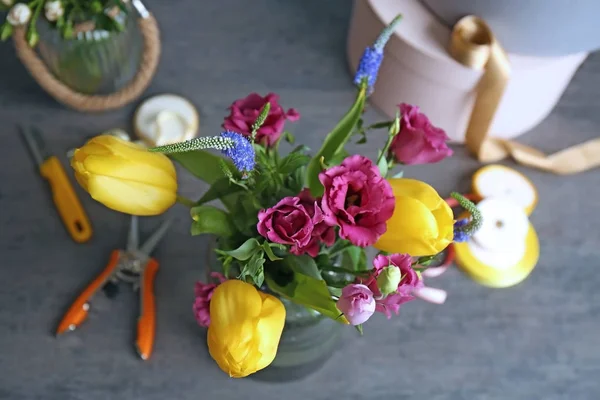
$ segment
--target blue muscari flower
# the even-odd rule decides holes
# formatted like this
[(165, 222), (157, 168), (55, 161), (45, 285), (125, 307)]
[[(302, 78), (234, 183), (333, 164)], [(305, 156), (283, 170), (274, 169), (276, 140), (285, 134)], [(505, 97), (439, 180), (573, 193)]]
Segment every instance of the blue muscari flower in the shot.
[(462, 229), (460, 229), (464, 227), (468, 224), (469, 220), (467, 219), (463, 219), (456, 221), (454, 224), (454, 242), (465, 242), (469, 240), (470, 236), (469, 234)]
[(360, 60), (354, 80), (355, 85), (361, 86), (364, 79), (367, 83), (367, 90), (369, 94), (373, 91), (373, 88), (376, 81), (379, 69), (383, 59), (383, 51), (386, 44), (390, 38), (396, 26), (401, 21), (401, 15), (399, 15), (393, 19), (389, 25), (382, 31), (373, 45), (366, 48)]
[(253, 170), (255, 165), (255, 152), (251, 142), (241, 134), (228, 130), (221, 133), (221, 137), (231, 139), (234, 145), (230, 148), (222, 150), (221, 152), (228, 157), (231, 158), (236, 168), (241, 172), (248, 172)]

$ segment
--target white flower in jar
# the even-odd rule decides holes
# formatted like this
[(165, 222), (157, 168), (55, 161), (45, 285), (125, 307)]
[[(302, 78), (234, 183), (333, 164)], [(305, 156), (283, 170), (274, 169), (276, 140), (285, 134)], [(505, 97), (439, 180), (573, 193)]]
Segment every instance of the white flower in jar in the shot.
[(64, 13), (64, 9), (61, 2), (59, 1), (50, 1), (45, 4), (45, 15), (47, 20), (53, 22), (58, 20)]
[(28, 5), (21, 3), (16, 3), (11, 9), (8, 14), (6, 18), (10, 25), (16, 26), (25, 25), (30, 19), (32, 14), (31, 10)]

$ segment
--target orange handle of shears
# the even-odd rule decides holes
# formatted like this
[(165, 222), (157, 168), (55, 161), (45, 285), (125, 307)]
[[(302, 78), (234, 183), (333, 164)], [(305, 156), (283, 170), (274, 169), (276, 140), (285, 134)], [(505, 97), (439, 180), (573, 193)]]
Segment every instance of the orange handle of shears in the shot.
[(139, 355), (144, 361), (150, 358), (153, 348), (155, 334), (156, 318), (156, 314), (154, 290), (154, 280), (160, 264), (154, 259), (150, 258), (142, 274), (142, 280), (140, 290), (141, 312), (138, 320), (137, 327), (136, 348)]
[(68, 331), (73, 330), (81, 324), (87, 317), (89, 306), (89, 301), (94, 294), (103, 286), (110, 277), (115, 269), (118, 265), (120, 256), (120, 252), (118, 250), (114, 250), (111, 255), (109, 262), (107, 266), (98, 277), (95, 278), (78, 297), (68, 310), (59, 324), (57, 331), (57, 335)]
[(86, 214), (62, 165), (56, 156), (51, 156), (42, 163), (40, 167), (40, 174), (49, 182), (51, 189), (54, 203), (61, 218), (65, 226), (73, 240), (79, 243), (87, 242), (92, 236), (92, 231), (91, 224)]

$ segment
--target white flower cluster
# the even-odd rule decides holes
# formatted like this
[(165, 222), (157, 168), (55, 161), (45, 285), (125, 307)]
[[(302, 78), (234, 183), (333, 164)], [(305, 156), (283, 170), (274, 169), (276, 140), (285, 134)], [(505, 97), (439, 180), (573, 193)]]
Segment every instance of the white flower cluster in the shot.
[(53, 0), (55, 1), (50, 1), (45, 4), (45, 15), (48, 21), (52, 22), (57, 21), (61, 17), (62, 17), (64, 13), (64, 9), (62, 3), (58, 0)]
[[(10, 24), (14, 26), (18, 26), (25, 25), (31, 18), (32, 12), (28, 5), (23, 3), (17, 3), (12, 7), (7, 16), (7, 20)], [(11, 0), (2, 0), (4, 4), (5, 3)]]

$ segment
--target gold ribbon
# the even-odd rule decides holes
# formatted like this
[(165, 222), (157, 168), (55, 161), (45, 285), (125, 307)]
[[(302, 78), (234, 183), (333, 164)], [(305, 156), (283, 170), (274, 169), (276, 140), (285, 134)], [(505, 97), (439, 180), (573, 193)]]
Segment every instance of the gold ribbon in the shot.
[(507, 55), (486, 23), (480, 18), (473, 16), (467, 16), (458, 21), (452, 32), (450, 46), (450, 54), (455, 60), (468, 67), (484, 71), (476, 89), (476, 97), (467, 128), (465, 139), (466, 146), (482, 162), (495, 162), (510, 156), (517, 162), (527, 166), (562, 175), (573, 174), (600, 166), (600, 138), (594, 139), (548, 156), (538, 150), (514, 141), (489, 137), (490, 127), (507, 85), (510, 75), (510, 66)]

